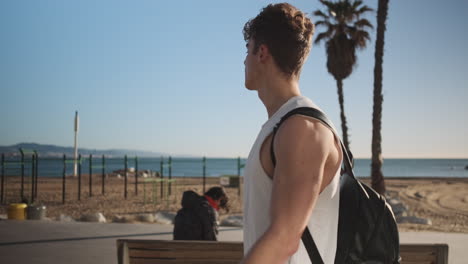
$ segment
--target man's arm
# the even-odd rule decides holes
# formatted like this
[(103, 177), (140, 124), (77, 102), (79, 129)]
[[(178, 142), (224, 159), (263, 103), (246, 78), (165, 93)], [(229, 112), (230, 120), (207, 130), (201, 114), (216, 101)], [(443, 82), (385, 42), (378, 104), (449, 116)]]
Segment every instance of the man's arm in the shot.
[(274, 264), (284, 264), (298, 249), (302, 234), (308, 222), (308, 217), (311, 213), (322, 187), (325, 164), (331, 148), (332, 134), (329, 129), (325, 127), (317, 121), (312, 121), (300, 116), (293, 116), (283, 123), (276, 135), (274, 145), (277, 162), (274, 172), (272, 197), (270, 206), (271, 224), (263, 235), (254, 245), (247, 255), (242, 263), (249, 264), (269, 263)]

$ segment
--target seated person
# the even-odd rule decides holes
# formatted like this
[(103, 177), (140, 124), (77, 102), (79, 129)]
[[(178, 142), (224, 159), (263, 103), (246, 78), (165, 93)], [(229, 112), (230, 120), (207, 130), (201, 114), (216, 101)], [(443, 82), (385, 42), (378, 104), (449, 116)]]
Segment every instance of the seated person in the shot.
[(174, 240), (206, 240), (217, 241), (218, 227), (217, 221), (218, 215), (217, 211), (222, 208), (227, 212), (229, 211), (228, 198), (223, 188), (221, 187), (211, 187), (202, 197), (193, 191), (184, 191), (181, 203), (182, 207), (178, 212), (175, 218), (173, 236), (174, 234)]

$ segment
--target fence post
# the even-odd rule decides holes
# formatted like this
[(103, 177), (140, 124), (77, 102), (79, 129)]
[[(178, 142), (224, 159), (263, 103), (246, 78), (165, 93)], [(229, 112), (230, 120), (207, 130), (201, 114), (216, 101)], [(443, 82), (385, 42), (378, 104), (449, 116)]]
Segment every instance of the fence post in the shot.
[(143, 197), (144, 195), (143, 199), (145, 206), (146, 204), (146, 189), (147, 179), (144, 179), (143, 188)]
[(92, 195), (92, 154), (90, 154), (89, 161), (89, 197), (93, 196)]
[(105, 157), (103, 153), (102, 158), (102, 195), (106, 194), (105, 193)]
[(156, 192), (157, 188), (156, 190), (157, 186), (157, 182), (155, 181), (153, 181), (152, 188), (152, 197), (153, 195), (152, 199), (153, 205), (157, 203), (157, 190)]
[(206, 191), (205, 189), (206, 181), (206, 157), (203, 157), (203, 195)]
[(22, 149), (23, 148), (20, 148), (21, 158), (21, 190), (20, 192), (21, 196), (21, 200), (25, 199), (24, 198), (24, 153)]
[(5, 157), (3, 153), (2, 152), (1, 159), (1, 167), (2, 165), (1, 174), (1, 189), (0, 200), (0, 204), (3, 204), (4, 200), (4, 182), (5, 174), (4, 176)]
[(34, 195), (37, 200), (38, 190), (38, 162), (39, 158), (38, 160), (38, 154), (36, 150), (34, 150), (35, 156), (35, 188)]
[(241, 160), (239, 156), (238, 158), (238, 195), (240, 196), (241, 181), (240, 176), (241, 164)]
[(79, 154), (78, 171), (78, 201), (82, 200), (81, 199), (81, 181), (82, 177), (81, 173), (82, 167), (82, 163), (81, 154)]
[(168, 167), (169, 171), (169, 177), (168, 190), (168, 194), (170, 197), (171, 193), (171, 187), (172, 171), (172, 159), (170, 155), (169, 157), (168, 163), (169, 169)]
[(135, 195), (138, 195), (138, 158), (139, 157), (135, 156)]
[(125, 190), (124, 191), (124, 196), (126, 200), (127, 198), (127, 185), (128, 169), (128, 164), (127, 155), (125, 155), (125, 160), (124, 158), (125, 166), (125, 174), (124, 178), (125, 176), (124, 186)]
[(36, 155), (32, 154), (31, 161), (31, 203), (34, 203), (34, 199), (35, 181), (35, 156)]
[(163, 198), (163, 177), (164, 179), (163, 167), (164, 163), (163, 165), (163, 158), (161, 155), (160, 166), (160, 173), (161, 171), (160, 175), (161, 173), (160, 177), (161, 175), (160, 191), (161, 199)]
[(65, 190), (66, 182), (66, 156), (64, 153), (63, 158), (63, 167), (62, 184), (62, 203), (65, 204), (65, 197), (66, 197), (65, 193), (66, 189)]

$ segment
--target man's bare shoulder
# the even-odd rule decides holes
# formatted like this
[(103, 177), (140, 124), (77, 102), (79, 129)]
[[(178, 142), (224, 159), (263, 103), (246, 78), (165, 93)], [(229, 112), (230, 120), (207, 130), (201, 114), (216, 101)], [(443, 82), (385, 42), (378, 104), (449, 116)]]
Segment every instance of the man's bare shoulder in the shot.
[(333, 142), (334, 136), (332, 131), (325, 125), (320, 121), (316, 119), (306, 116), (300, 115), (294, 115), (286, 120), (281, 126), (278, 131), (278, 137), (281, 141), (292, 142), (296, 142), (299, 144), (308, 143), (308, 144), (328, 146), (330, 142)]

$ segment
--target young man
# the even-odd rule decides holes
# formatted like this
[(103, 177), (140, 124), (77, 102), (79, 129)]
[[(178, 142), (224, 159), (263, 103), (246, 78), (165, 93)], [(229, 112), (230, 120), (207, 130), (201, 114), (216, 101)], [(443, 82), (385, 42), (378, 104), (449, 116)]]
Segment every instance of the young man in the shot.
[(218, 227), (217, 222), (219, 209), (223, 209), (228, 212), (229, 211), (228, 196), (222, 187), (211, 187), (202, 197), (193, 191), (184, 191), (181, 203), (182, 207), (178, 212), (175, 218), (173, 234), (174, 240), (204, 240), (217, 241)]
[[(300, 94), (298, 82), (302, 66), (310, 51), (314, 25), (301, 11), (290, 5), (284, 3), (266, 6), (258, 16), (246, 23), (243, 31), (248, 50), (245, 62), (245, 85), (247, 89), (257, 91), (260, 99), (266, 108), (269, 119), (263, 126), (250, 152), (245, 169), (244, 216), (244, 243), (245, 257), (242, 263), (247, 264), (259, 263), (278, 264), (299, 264), (312, 263), (300, 238), (307, 225), (308, 226), (324, 263), (334, 263), (337, 241), (339, 198), (339, 183), (342, 154), (337, 136), (323, 124), (312, 118), (298, 115), (290, 117), (280, 127), (272, 143), (272, 132), (274, 127), (286, 113), (296, 108), (305, 106), (318, 108), (314, 103)], [(273, 147), (276, 164), (272, 162), (271, 143)]]

